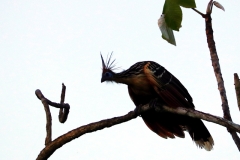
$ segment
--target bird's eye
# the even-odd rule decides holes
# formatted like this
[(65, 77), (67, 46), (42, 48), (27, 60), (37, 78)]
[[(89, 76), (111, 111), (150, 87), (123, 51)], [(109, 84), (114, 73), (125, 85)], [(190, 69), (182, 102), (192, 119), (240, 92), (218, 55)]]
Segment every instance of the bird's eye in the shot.
[(105, 77), (111, 77), (111, 73), (107, 72), (105, 73)]

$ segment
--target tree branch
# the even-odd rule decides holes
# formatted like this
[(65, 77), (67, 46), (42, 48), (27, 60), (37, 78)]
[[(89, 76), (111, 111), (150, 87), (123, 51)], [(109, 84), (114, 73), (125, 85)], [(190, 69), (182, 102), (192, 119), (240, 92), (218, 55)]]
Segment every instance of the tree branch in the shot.
[(200, 14), (204, 19), (206, 15), (197, 10), (198, 9), (192, 8), (195, 12), (199, 14)]
[[(206, 33), (208, 45), (210, 51), (211, 61), (212, 59), (212, 64), (216, 78), (218, 84), (218, 88), (220, 93), (220, 95), (222, 102), (222, 108), (224, 116), (227, 120), (232, 121), (232, 119), (230, 113), (225, 89), (221, 71), (218, 57), (214, 40), (213, 36), (213, 32), (211, 20), (211, 15), (214, 1), (212, 0), (210, 0), (207, 7), (206, 14), (204, 14), (195, 9), (192, 9), (199, 14), (205, 19), (206, 25)], [(240, 152), (240, 140), (237, 134), (232, 129), (231, 131), (228, 127), (228, 132), (231, 134), (234, 141)], [(221, 9), (225, 10), (222, 8), (221, 8)], [(239, 103), (239, 98), (238, 101)]]
[(237, 73), (234, 73), (234, 81), (236, 94), (238, 107), (240, 111), (240, 80)]
[[(63, 108), (60, 108), (59, 113), (59, 117), (58, 115), (59, 119), (59, 122), (62, 123), (63, 123), (67, 120), (69, 112), (70, 107), (67, 103), (67, 107)], [(62, 83), (62, 90), (60, 104), (63, 105), (64, 105), (65, 95), (66, 90), (66, 86)]]
[(178, 108), (174, 109), (170, 107), (164, 105), (158, 104), (155, 103), (154, 106), (150, 106), (149, 104), (142, 106), (137, 109), (134, 110), (123, 116), (111, 118), (111, 119), (102, 120), (98, 122), (91, 123), (87, 125), (82, 126), (71, 131), (55, 139), (40, 152), (37, 158), (37, 160), (45, 160), (49, 158), (57, 149), (61, 147), (65, 144), (87, 133), (89, 133), (119, 124), (130, 120), (135, 118), (142, 113), (150, 109), (155, 109), (155, 111), (160, 112), (171, 112), (171, 113), (183, 115), (201, 119), (218, 124), (236, 131), (240, 133), (240, 125), (232, 123), (232, 122), (220, 117), (215, 116), (195, 110), (178, 107)]
[(46, 98), (44, 96), (38, 88), (35, 92), (35, 93), (37, 97), (37, 98), (41, 100), (42, 97), (46, 99), (47, 104), (56, 108), (60, 108), (69, 109), (70, 108), (69, 104), (65, 103), (62, 104), (58, 103), (52, 102)]
[[(213, 36), (212, 21), (211, 15), (212, 11), (213, 1), (211, 0), (210, 1), (207, 8), (207, 12), (204, 18), (205, 18), (206, 26), (206, 33), (208, 45), (210, 51), (211, 61), (212, 59), (212, 64), (216, 78), (218, 86), (218, 88), (222, 102), (222, 108), (224, 116), (223, 117), (228, 120), (231, 121), (232, 121), (232, 119), (230, 113), (226, 92), (222, 75), (220, 67), (219, 60), (217, 53), (215, 44)], [(228, 132), (231, 134), (234, 141), (237, 146), (239, 151), (240, 151), (240, 140), (236, 133), (232, 130), (228, 128)]]
[(165, 111), (177, 114), (188, 116), (194, 118), (196, 118), (208, 121), (209, 122), (215, 123), (225, 127), (236, 131), (240, 133), (240, 125), (236, 124), (231, 121), (225, 119), (221, 117), (215, 116), (210, 114), (195, 110), (179, 107), (175, 109), (164, 105), (165, 106), (162, 106), (164, 110)]
[(87, 133), (89, 133), (106, 128), (107, 127), (111, 127), (118, 124), (125, 122), (137, 117), (138, 115), (133, 111), (132, 111), (127, 114), (123, 116), (111, 118), (112, 119), (108, 119), (82, 126), (71, 131), (57, 138), (53, 141), (41, 151), (37, 158), (37, 160), (45, 160), (49, 158), (57, 149), (61, 147), (65, 144), (73, 140), (74, 139), (79, 137)]
[(206, 25), (206, 33), (208, 45), (210, 51), (211, 61), (212, 59), (212, 64), (214, 71), (216, 79), (218, 84), (218, 88), (222, 102), (222, 107), (224, 114), (224, 118), (229, 119), (227, 120), (232, 120), (230, 114), (226, 92), (222, 75), (220, 67), (219, 59), (217, 53), (213, 36), (213, 32), (211, 20), (211, 16), (210, 14), (206, 14), (206, 19), (205, 17)]
[(47, 100), (43, 95), (40, 90), (36, 90), (35, 93), (37, 97), (41, 100), (44, 106), (45, 111), (46, 115), (46, 122), (47, 120), (46, 127), (46, 132), (45, 145), (46, 147), (52, 140), (52, 119), (50, 110), (48, 105)]
[(69, 113), (70, 105), (66, 103), (65, 105), (64, 102), (66, 86), (63, 83), (62, 86), (62, 92), (61, 97), (61, 101), (60, 105), (59, 103), (52, 102), (46, 98), (44, 96), (40, 90), (38, 88), (35, 92), (36, 95), (38, 99), (42, 101), (46, 114), (46, 122), (47, 120), (46, 126), (46, 130), (47, 134), (45, 140), (45, 146), (49, 144), (52, 140), (52, 120), (51, 113), (49, 107), (49, 105), (57, 108), (60, 108), (61, 113), (59, 113), (59, 121), (62, 123), (64, 123), (67, 119)]

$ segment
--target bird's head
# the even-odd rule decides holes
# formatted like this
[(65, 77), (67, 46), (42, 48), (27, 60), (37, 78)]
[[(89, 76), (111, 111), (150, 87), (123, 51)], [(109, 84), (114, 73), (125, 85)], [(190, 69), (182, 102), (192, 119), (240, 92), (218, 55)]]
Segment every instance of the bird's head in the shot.
[(114, 81), (114, 76), (115, 78), (116, 73), (113, 72), (115, 66), (114, 64), (115, 60), (111, 61), (111, 60), (112, 52), (111, 55), (108, 57), (107, 58), (105, 62), (103, 58), (101, 54), (102, 66), (102, 75), (101, 82), (108, 81)]

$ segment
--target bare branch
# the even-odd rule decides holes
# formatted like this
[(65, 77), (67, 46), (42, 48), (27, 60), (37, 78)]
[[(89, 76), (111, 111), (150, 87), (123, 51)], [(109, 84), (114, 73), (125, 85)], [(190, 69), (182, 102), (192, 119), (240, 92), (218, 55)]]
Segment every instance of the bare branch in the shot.
[(41, 151), (37, 158), (37, 160), (45, 160), (51, 156), (57, 149), (61, 147), (65, 144), (73, 140), (74, 139), (79, 137), (83, 135), (84, 134), (89, 133), (106, 128), (107, 127), (111, 127), (118, 124), (125, 122), (137, 117), (138, 115), (133, 111), (132, 111), (127, 114), (123, 116), (117, 117), (110, 119), (103, 120), (98, 122), (87, 124), (89, 125), (82, 126), (67, 133), (59, 137), (53, 141)]
[(41, 101), (41, 98), (45, 98), (47, 102), (47, 104), (56, 108), (64, 108), (69, 109), (70, 108), (69, 104), (65, 103), (62, 104), (53, 102), (44, 97), (40, 90), (38, 88), (35, 92), (35, 93), (39, 100), (40, 99)]
[(192, 8), (195, 12), (199, 14), (200, 14), (204, 19), (206, 15), (197, 10), (198, 9)]
[[(232, 121), (228, 104), (225, 87), (224, 86), (224, 82), (223, 80), (218, 57), (214, 40), (213, 36), (212, 21), (211, 17), (212, 9), (214, 1), (212, 0), (210, 0), (207, 7), (206, 14), (204, 14), (195, 9), (192, 9), (199, 14), (205, 19), (206, 25), (206, 33), (208, 45), (210, 51), (211, 61), (212, 59), (212, 64), (216, 78), (220, 95), (222, 102), (222, 108), (224, 116), (223, 117), (230, 121)], [(237, 134), (232, 130), (227, 129), (229, 130), (227, 131), (231, 134), (234, 141), (237, 146), (239, 151), (240, 151), (240, 140)]]
[[(59, 111), (59, 115), (58, 118), (59, 116), (59, 121), (60, 123), (64, 123), (67, 119), (69, 112), (70, 106), (67, 104), (69, 107), (62, 108), (61, 107)], [(62, 82), (62, 90), (60, 104), (63, 105), (64, 103), (65, 97), (66, 87)]]
[(57, 149), (61, 147), (65, 144), (87, 133), (89, 133), (119, 124), (130, 120), (135, 118), (142, 113), (150, 109), (154, 109), (158, 112), (169, 112), (182, 115), (189, 116), (194, 118), (198, 118), (224, 126), (233, 130), (235, 130), (240, 133), (240, 125), (235, 124), (223, 118), (215, 116), (195, 110), (178, 107), (178, 108), (174, 109), (164, 105), (163, 107), (161, 104), (157, 104), (153, 107), (148, 104), (143, 106), (142, 106), (138, 109), (136, 109), (123, 116), (111, 118), (111, 119), (102, 120), (98, 122), (91, 123), (87, 125), (82, 126), (71, 131), (57, 138), (53, 141), (41, 151), (37, 158), (37, 160), (44, 160), (50, 157)]
[(234, 73), (234, 81), (236, 94), (238, 107), (240, 111), (240, 80), (237, 73)]
[(59, 114), (59, 121), (62, 123), (64, 123), (67, 119), (70, 107), (70, 105), (66, 103), (66, 105), (64, 102), (66, 86), (63, 84), (62, 92), (61, 97), (61, 104), (53, 102), (52, 102), (46, 98), (44, 96), (40, 90), (38, 88), (35, 92), (35, 93), (39, 100), (41, 100), (44, 106), (44, 107), (46, 114), (46, 131), (47, 133), (45, 141), (45, 145), (48, 145), (52, 140), (52, 120), (51, 113), (49, 107), (49, 105), (57, 108), (60, 108), (61, 114), (60, 116)]
[(46, 127), (46, 132), (47, 132), (45, 140), (45, 146), (47, 146), (50, 142), (51, 144), (52, 138), (52, 119), (50, 110), (48, 105), (47, 100), (38, 88), (35, 92), (36, 95), (42, 102), (43, 103), (46, 114), (46, 122), (47, 120)]
[(212, 59), (212, 64), (216, 78), (218, 85), (218, 87), (220, 95), (222, 102), (222, 107), (224, 114), (224, 118), (229, 119), (227, 120), (232, 120), (230, 114), (226, 92), (222, 75), (220, 67), (219, 59), (217, 53), (215, 44), (213, 36), (213, 32), (211, 20), (211, 15), (209, 14), (208, 13), (205, 19), (206, 23), (206, 33), (208, 45), (210, 51), (211, 61)]
[(236, 124), (231, 121), (229, 121), (221, 117), (215, 116), (210, 114), (195, 110), (179, 107), (175, 109), (164, 105), (165, 106), (162, 106), (164, 110), (165, 111), (177, 114), (184, 115), (194, 118), (202, 119), (207, 121), (210, 122), (218, 124), (227, 128), (231, 129), (240, 133), (240, 125)]
[[(222, 75), (220, 67), (219, 59), (217, 53), (215, 44), (213, 36), (212, 21), (211, 15), (212, 11), (212, 5), (213, 1), (211, 0), (210, 0), (209, 4), (208, 4), (206, 16), (203, 18), (205, 18), (206, 26), (206, 33), (208, 45), (210, 51), (211, 61), (212, 59), (212, 64), (216, 78), (220, 95), (222, 102), (222, 108), (224, 116), (223, 117), (228, 120), (231, 121), (232, 121), (232, 119), (230, 113), (226, 92)], [(239, 151), (240, 151), (240, 140), (236, 133), (231, 130), (228, 129), (229, 133), (231, 134), (234, 141), (237, 146)]]
[(62, 88), (61, 97), (60, 104), (63, 104), (65, 100), (65, 99), (66, 85), (65, 87), (64, 83), (62, 83)]

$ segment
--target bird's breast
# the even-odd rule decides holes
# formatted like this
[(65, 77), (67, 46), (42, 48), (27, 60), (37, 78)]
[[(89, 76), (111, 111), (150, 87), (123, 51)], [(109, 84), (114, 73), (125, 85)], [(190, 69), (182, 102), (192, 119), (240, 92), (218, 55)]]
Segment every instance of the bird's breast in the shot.
[(156, 94), (154, 90), (146, 76), (143, 74), (141, 74), (131, 78), (131, 83), (128, 84), (131, 88), (134, 93), (134, 94), (143, 96), (154, 95)]

